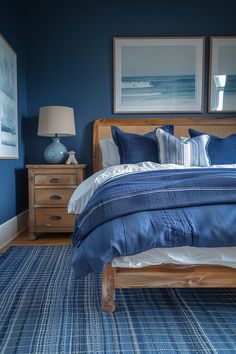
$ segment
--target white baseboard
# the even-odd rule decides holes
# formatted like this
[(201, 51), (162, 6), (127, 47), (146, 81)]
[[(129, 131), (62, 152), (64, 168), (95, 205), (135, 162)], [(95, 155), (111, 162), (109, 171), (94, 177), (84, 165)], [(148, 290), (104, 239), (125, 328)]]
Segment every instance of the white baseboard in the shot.
[(22, 231), (28, 227), (28, 214), (29, 214), (28, 210), (26, 210), (21, 213), (4, 223), (0, 225), (0, 249), (4, 248), (6, 245), (19, 235)]

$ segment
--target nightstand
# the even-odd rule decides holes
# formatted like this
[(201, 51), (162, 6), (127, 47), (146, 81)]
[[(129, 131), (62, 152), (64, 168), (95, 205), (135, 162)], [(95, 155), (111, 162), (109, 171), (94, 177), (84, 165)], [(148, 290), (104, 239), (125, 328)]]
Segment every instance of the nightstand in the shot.
[(76, 215), (67, 213), (67, 205), (70, 197), (75, 189), (85, 178), (85, 174), (86, 164), (71, 165), (61, 164), (56, 165), (47, 164), (43, 165), (25, 165), (28, 169), (29, 199), (29, 231), (31, 240), (35, 240), (38, 233), (44, 233), (53, 232), (57, 233), (74, 231), (73, 230)]

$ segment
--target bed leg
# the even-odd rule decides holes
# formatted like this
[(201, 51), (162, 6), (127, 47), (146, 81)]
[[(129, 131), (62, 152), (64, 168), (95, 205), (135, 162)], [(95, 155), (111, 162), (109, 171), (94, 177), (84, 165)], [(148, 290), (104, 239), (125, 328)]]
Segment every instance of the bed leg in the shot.
[(115, 311), (115, 272), (116, 274), (115, 268), (112, 268), (111, 264), (107, 264), (102, 274), (102, 296), (101, 307), (102, 311), (107, 313), (111, 313)]

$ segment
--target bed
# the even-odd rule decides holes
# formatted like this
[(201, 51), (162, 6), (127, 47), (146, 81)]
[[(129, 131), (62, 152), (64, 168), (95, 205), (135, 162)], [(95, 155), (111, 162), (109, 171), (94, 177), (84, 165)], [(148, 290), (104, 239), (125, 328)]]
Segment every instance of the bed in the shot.
[[(115, 311), (115, 289), (120, 288), (151, 287), (179, 288), (181, 287), (197, 287), (201, 288), (208, 287), (236, 287), (236, 269), (229, 267), (218, 265), (210, 265), (198, 264), (186, 265), (166, 264), (147, 266), (139, 268), (119, 267), (115, 267), (109, 262), (105, 267), (102, 273), (102, 294), (101, 307), (104, 312), (110, 313)], [(113, 118), (111, 119), (100, 119), (95, 121), (93, 129), (93, 171), (96, 172), (101, 169), (101, 152), (99, 144), (99, 140), (111, 137), (111, 126), (116, 126), (127, 132), (142, 134), (147, 133), (155, 128), (168, 124), (174, 124), (175, 128), (175, 135), (178, 137), (184, 137), (188, 136), (188, 129), (191, 128), (205, 132), (205, 133), (224, 137), (236, 132), (236, 119), (232, 118), (217, 119), (201, 118), (120, 118)]]

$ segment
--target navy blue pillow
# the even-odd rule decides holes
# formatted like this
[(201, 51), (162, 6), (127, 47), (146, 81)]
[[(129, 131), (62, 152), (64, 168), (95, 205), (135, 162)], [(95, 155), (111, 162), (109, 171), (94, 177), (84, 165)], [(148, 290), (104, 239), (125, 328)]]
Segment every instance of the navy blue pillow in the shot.
[[(159, 163), (159, 158), (157, 141), (155, 133), (156, 129), (144, 135), (141, 135), (130, 133), (125, 132), (118, 128), (119, 127), (112, 126), (112, 133), (113, 139), (119, 150), (121, 164), (124, 163), (136, 163), (146, 161), (150, 161)], [(166, 125), (160, 128), (173, 135), (174, 129), (174, 125)]]
[[(206, 147), (208, 156), (210, 161), (211, 166), (212, 165), (223, 164), (235, 164), (236, 162), (236, 134), (231, 135), (225, 138), (222, 138), (207, 134), (210, 136), (209, 141)], [(189, 129), (189, 133), (191, 137), (195, 137), (204, 134), (204, 133), (197, 131), (193, 129)]]

